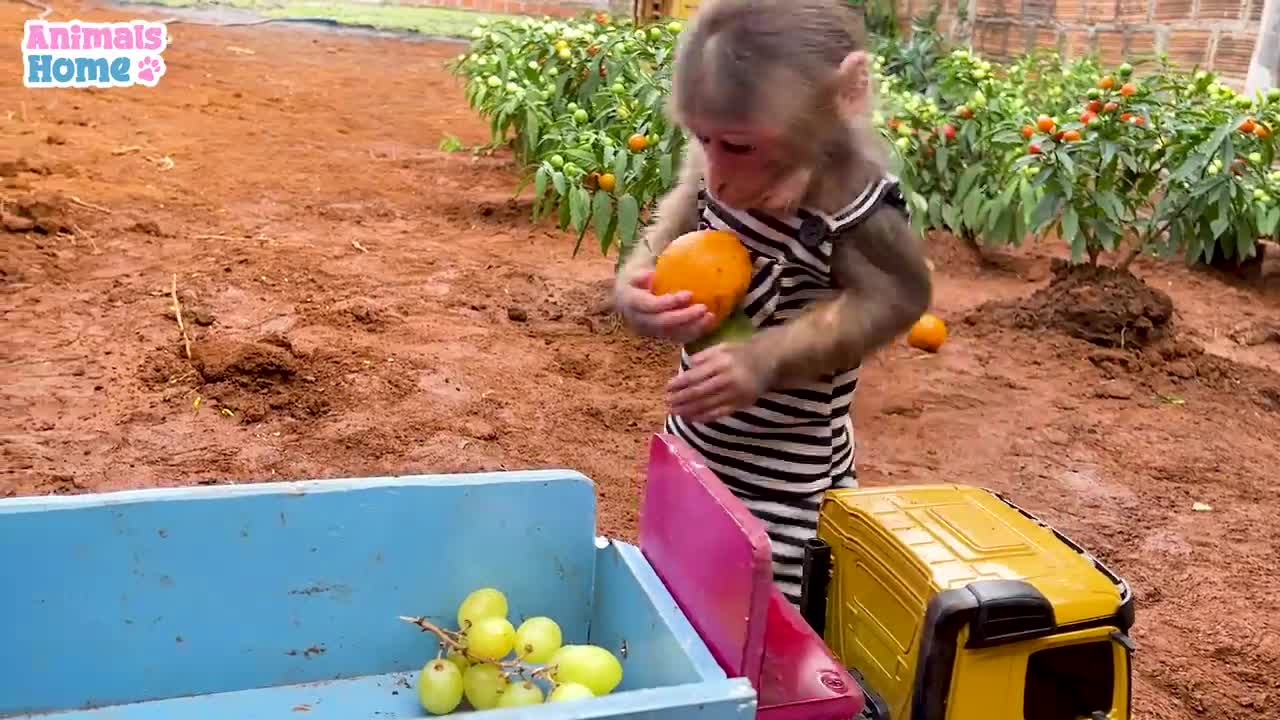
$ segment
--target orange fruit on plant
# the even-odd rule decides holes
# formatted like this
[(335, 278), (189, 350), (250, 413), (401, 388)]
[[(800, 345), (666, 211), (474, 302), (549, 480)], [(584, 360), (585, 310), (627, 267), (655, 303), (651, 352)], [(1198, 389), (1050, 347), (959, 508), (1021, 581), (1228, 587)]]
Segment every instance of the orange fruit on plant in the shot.
[(1257, 126), (1255, 122), (1252, 118), (1247, 118), (1240, 124), (1238, 129), (1245, 134), (1253, 134), (1255, 131)]
[(716, 319), (717, 326), (729, 316), (748, 290), (753, 268), (750, 254), (735, 234), (725, 231), (710, 229), (690, 232), (682, 235), (668, 245), (657, 258), (651, 289), (656, 296), (688, 290), (692, 295), (691, 304), (703, 304)]
[(1114, 88), (1116, 82), (1114, 78), (1110, 76), (1103, 77), (1105, 78), (1100, 79), (1097, 86), (1103, 90), (1110, 90)]
[(1056, 124), (1050, 116), (1042, 114), (1037, 119), (1037, 126), (1040, 131), (1045, 133), (1049, 133), (1053, 131)]
[(1115, 102), (1107, 102), (1103, 107), (1103, 112), (1108, 113), (1113, 112), (1118, 109), (1119, 105)]
[(628, 138), (628, 148), (633, 152), (641, 152), (647, 148), (648, 144), (648, 139), (644, 134), (635, 133)]
[(599, 176), (599, 188), (605, 192), (612, 192), (616, 186), (616, 179), (614, 175), (610, 173), (606, 173)]
[(1267, 139), (1271, 133), (1270, 129), (1260, 123), (1255, 126), (1254, 132), (1255, 136), (1260, 139)]
[(1128, 97), (1133, 95), (1137, 93), (1137, 87), (1132, 83), (1125, 83), (1121, 88), (1119, 92), (1123, 96)]
[(1087, 105), (1087, 109), (1088, 111), (1096, 114), (1102, 110), (1104, 106), (1103, 102), (1100, 100), (1091, 100)]
[(1030, 139), (1035, 133), (1035, 128), (1030, 125), (1025, 125), (1021, 130), (1022, 136), (1026, 139)]
[(1077, 130), (1072, 129), (1065, 131), (1064, 136), (1064, 140), (1068, 142), (1075, 142), (1081, 140), (1081, 133)]
[(907, 341), (910, 346), (930, 352), (936, 352), (941, 348), (947, 337), (947, 329), (945, 323), (938, 317), (930, 313), (925, 313), (913, 325), (908, 334)]

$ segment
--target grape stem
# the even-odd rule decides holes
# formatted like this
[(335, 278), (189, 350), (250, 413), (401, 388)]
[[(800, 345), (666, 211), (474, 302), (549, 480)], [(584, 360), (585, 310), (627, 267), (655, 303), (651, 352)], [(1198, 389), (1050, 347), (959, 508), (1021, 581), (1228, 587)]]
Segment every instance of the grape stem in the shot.
[(539, 667), (528, 665), (517, 660), (496, 661), (488, 658), (479, 657), (469, 653), (466, 648), (463, 633), (444, 629), (424, 617), (399, 616), (399, 619), (416, 626), (424, 632), (429, 632), (436, 635), (442, 645), (441, 654), (446, 648), (464, 657), (470, 662), (478, 664), (491, 664), (497, 666), (509, 681), (514, 674), (530, 680), (542, 677), (549, 679), (552, 668), (547, 666)]

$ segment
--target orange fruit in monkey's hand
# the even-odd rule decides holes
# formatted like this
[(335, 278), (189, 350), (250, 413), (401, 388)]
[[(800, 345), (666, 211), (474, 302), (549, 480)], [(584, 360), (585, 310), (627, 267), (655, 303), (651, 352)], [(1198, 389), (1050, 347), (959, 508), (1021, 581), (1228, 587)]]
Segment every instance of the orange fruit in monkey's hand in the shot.
[(947, 336), (947, 331), (945, 323), (935, 315), (927, 313), (920, 317), (912, 327), (907, 338), (908, 344), (913, 347), (931, 352), (937, 352), (946, 340)]
[(716, 327), (729, 316), (747, 291), (753, 270), (750, 254), (734, 233), (709, 229), (686, 233), (669, 244), (657, 258), (651, 289), (656, 296), (688, 290), (692, 295), (691, 305), (703, 304), (716, 319)]

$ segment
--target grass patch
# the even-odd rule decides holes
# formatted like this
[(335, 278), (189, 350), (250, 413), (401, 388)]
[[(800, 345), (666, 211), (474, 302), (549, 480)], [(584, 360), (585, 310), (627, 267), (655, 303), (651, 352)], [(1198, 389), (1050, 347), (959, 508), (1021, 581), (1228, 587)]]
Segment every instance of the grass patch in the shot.
[(372, 27), (379, 30), (412, 32), (436, 36), (466, 38), (481, 18), (495, 21), (512, 17), (506, 15), (437, 8), (336, 1), (322, 2), (298, 0), (137, 0), (129, 4), (161, 6), (170, 8), (215, 10), (221, 8), (253, 12), (265, 17), (295, 18), (318, 17), (328, 19), (343, 25)]

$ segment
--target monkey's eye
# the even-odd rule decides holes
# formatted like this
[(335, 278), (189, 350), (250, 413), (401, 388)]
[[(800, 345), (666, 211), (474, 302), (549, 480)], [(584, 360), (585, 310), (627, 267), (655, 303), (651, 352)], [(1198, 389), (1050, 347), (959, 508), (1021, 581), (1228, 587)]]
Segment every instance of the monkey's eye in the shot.
[(697, 135), (696, 137), (699, 142), (704, 146), (710, 143), (710, 138), (706, 136)]
[(721, 141), (722, 148), (728, 153), (741, 155), (748, 154), (755, 149), (753, 145), (732, 143), (725, 141)]

